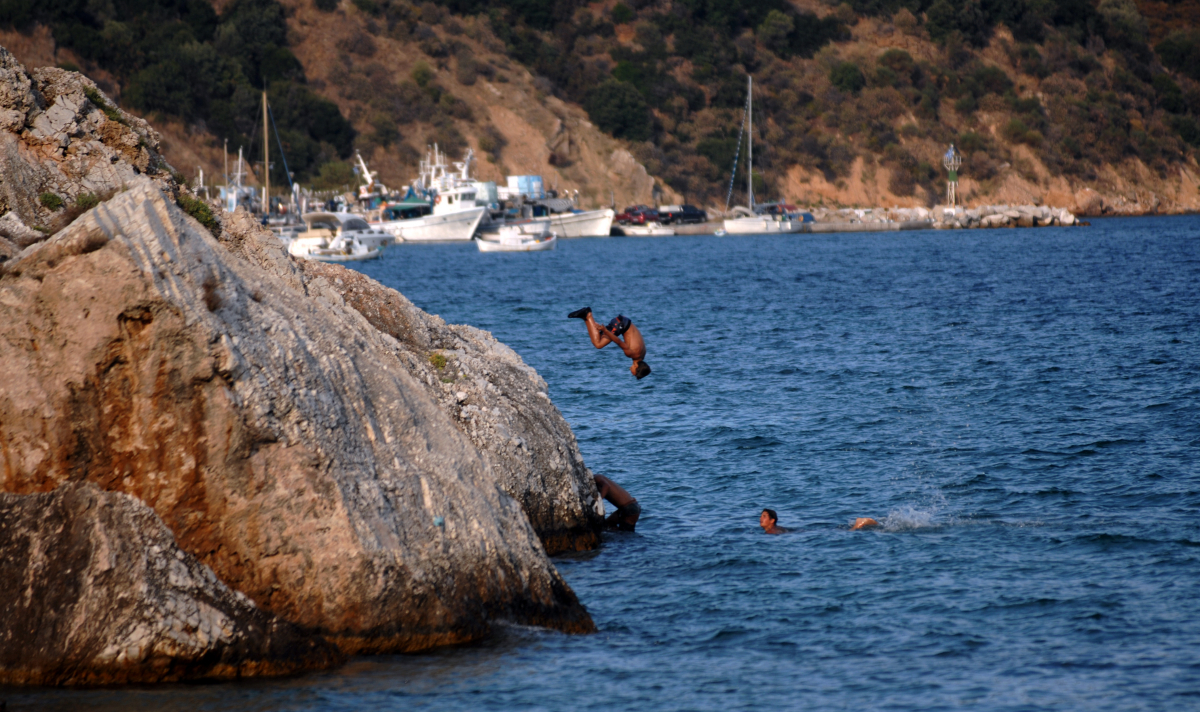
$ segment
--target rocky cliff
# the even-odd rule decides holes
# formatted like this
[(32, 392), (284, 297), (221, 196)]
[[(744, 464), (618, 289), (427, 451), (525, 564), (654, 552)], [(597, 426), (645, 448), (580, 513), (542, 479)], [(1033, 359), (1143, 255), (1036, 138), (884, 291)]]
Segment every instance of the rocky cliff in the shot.
[(279, 675), (336, 665), (343, 659), (335, 647), (256, 607), (248, 598), (222, 584), (210, 569), (179, 548), (170, 532), (152, 511), (133, 496), (99, 490), (94, 484), (69, 483), (51, 493), (26, 495), (0, 494), (0, 684), (72, 685), (141, 683)]
[[(48, 239), (34, 239), (0, 264), (0, 359), (17, 378), (0, 379), (0, 491), (28, 495), (83, 481), (137, 498), (150, 507), (174, 535), (179, 547), (264, 611), (351, 652), (407, 651), (479, 638), (497, 618), (583, 633), (594, 628), (586, 612), (550, 563), (539, 535), (555, 550), (594, 546), (599, 522), (599, 498), (568, 428), (547, 397), (545, 383), (511, 351), (480, 330), (447, 325), (413, 307), (401, 296), (346, 269), (298, 263), (246, 214), (211, 213), (177, 185), (144, 139), (145, 169), (123, 154), (104, 155), (121, 185)], [(79, 78), (61, 71), (2, 98), (0, 110), (22, 112), (0, 136), (23, 157), (46, 145), (30, 128), (45, 101)], [(18, 203), (54, 184), (64, 195), (81, 195), (95, 171), (63, 169), (71, 154), (48, 152), (34, 163), (46, 171), (4, 181)], [(106, 126), (81, 102), (69, 146), (91, 146)], [(20, 658), (28, 643), (14, 637), (0, 643), (0, 657)], [(4, 218), (13, 230), (30, 229), (17, 209)], [(24, 71), (0, 50), (0, 61), (19, 78)], [(254, 671), (252, 654), (238, 670)]]

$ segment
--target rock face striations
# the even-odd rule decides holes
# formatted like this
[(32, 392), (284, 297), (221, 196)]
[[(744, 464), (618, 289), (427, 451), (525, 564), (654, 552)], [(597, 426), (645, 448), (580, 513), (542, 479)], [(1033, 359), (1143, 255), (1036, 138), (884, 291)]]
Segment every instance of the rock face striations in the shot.
[(324, 280), (380, 331), (394, 337), (400, 344), (406, 368), (488, 460), (502, 489), (521, 504), (549, 554), (593, 548), (599, 544), (598, 532), (603, 520), (603, 502), (599, 499), (591, 473), (584, 464), (574, 436), (560, 412), (551, 405), (545, 381), (514, 352), (488, 333), (470, 326), (447, 324), (415, 307), (404, 296), (353, 270), (316, 262), (303, 263), (305, 275)]
[(46, 494), (24, 495), (0, 494), (0, 684), (120, 684), (290, 674), (303, 670), (337, 665), (342, 657), (333, 645), (306, 635), (292, 625), (257, 608), (249, 599), (223, 585), (209, 568), (178, 548), (170, 532), (149, 508), (129, 495), (102, 491), (94, 485), (72, 483)]
[[(90, 585), (95, 595), (74, 605), (46, 596), (42, 606), (11, 600), (32, 589), (0, 586), (0, 607), (50, 624), (0, 637), (0, 680), (81, 683), (271, 674), (328, 665), (333, 658), (326, 640), (344, 653), (409, 651), (479, 638), (499, 619), (581, 633), (595, 629), (586, 612), (547, 558), (545, 549), (571, 549), (595, 545), (601, 503), (569, 429), (546, 395), (545, 383), (511, 351), (480, 330), (445, 325), (384, 287), (345, 269), (298, 263), (245, 213), (217, 214), (219, 238), (176, 206), (180, 188), (151, 161), (138, 170), (132, 154), (105, 158), (121, 181), (117, 192), (44, 241), (15, 244), (0, 271), (0, 488), (13, 512), (60, 509), (71, 523), (70, 546), (47, 546), (69, 534), (30, 523), (0, 530), (0, 549), (14, 552), (14, 572), (75, 570), (71, 556), (90, 567), (87, 574), (61, 574), (62, 586)], [(97, 189), (89, 171), (66, 171), (67, 154), (30, 153), (30, 117), (77, 78), (61, 72), (0, 97), (0, 115), (12, 119), (0, 139), (44, 174), (17, 181), (0, 172), (9, 228), (27, 227), (28, 197), (51, 183), (66, 197)], [(173, 534), (194, 584), (162, 588), (158, 555), (127, 547), (121, 576), (102, 573), (111, 531), (151, 528), (144, 516), (133, 523), (94, 517), (82, 498), (107, 517), (143, 501)], [(207, 630), (189, 612), (183, 638), (128, 633), (132, 622), (175, 604), (206, 612)], [(129, 610), (70, 638), (56, 622), (102, 608), (130, 585), (147, 593), (128, 599)], [(83, 109), (67, 148), (97, 141), (104, 125)], [(33, 97), (22, 124), (12, 117), (13, 96)], [(249, 598), (234, 610), (220, 584)], [(22, 77), (0, 49), (0, 68)], [(112, 650), (132, 651), (115, 668)], [(296, 660), (290, 668), (279, 662), (281, 650)], [(143, 660), (141, 678), (125, 662)], [(46, 634), (35, 650), (26, 635)], [(37, 205), (30, 220), (47, 221)]]

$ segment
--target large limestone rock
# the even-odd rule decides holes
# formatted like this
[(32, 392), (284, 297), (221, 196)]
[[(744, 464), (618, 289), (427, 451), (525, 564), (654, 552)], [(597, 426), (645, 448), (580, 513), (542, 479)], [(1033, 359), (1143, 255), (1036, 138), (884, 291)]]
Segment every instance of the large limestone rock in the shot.
[[(173, 184), (172, 172), (159, 153), (160, 137), (145, 121), (120, 110), (89, 79), (77, 73), (54, 68), (39, 68), (29, 72), (6, 50), (0, 46), (0, 216), (12, 210), (24, 225), (53, 227), (76, 200), (86, 192), (101, 198), (121, 189), (140, 175), (149, 175), (167, 184)], [(38, 200), (43, 193), (52, 193), (63, 200), (62, 208), (50, 209)]]
[[(327, 636), (346, 652), (413, 650), (477, 638), (498, 618), (580, 632), (594, 629), (585, 611), (553, 568), (520, 505), (500, 490), (491, 455), (483, 455), (409, 370), (412, 350), (370, 324), (324, 279), (311, 279), (275, 245), (228, 226), (222, 245), (144, 178), (54, 236), (0, 266), (0, 364), (16, 378), (0, 379), (0, 490), (24, 493), (48, 490), (68, 481), (85, 480), (139, 497), (160, 515), (182, 547), (266, 610)], [(586, 491), (575, 478), (573, 487), (586, 498), (564, 509), (587, 509)], [(550, 499), (571, 494), (561, 487)]]
[(452, 325), (415, 307), (406, 297), (355, 271), (335, 265), (309, 262), (302, 264), (306, 277), (323, 279), (375, 327), (398, 340), (406, 368), (489, 461), (502, 489), (520, 503), (549, 553), (595, 548), (605, 512), (590, 471), (586, 468), (571, 429), (550, 399), (546, 382), (512, 350), (485, 331), (466, 325)]
[(486, 458), (503, 491), (519, 502), (549, 554), (596, 548), (605, 508), (568, 424), (549, 398), (545, 381), (509, 348), (484, 331), (466, 325), (452, 325), (415, 307), (407, 298), (356, 271), (337, 265), (293, 260), (279, 241), (247, 213), (224, 214), (224, 225), (219, 239), (232, 253), (274, 275), (298, 290), (329, 299), (342, 300), (381, 332), (396, 339), (405, 368)]
[(248, 598), (227, 588), (209, 568), (178, 548), (170, 532), (149, 508), (129, 495), (102, 491), (93, 484), (70, 483), (50, 493), (25, 495), (0, 494), (0, 684), (75, 685), (161, 682), (289, 674), (336, 665), (342, 658), (335, 647), (256, 607)]

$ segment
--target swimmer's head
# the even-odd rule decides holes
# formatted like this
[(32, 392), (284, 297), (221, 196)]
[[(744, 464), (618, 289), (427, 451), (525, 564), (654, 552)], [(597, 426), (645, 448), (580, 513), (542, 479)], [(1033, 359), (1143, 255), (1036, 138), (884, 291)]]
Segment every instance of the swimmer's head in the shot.
[(631, 372), (635, 375), (638, 380), (640, 380), (651, 373), (651, 369), (647, 363), (643, 361), (635, 361), (631, 366)]
[(760, 524), (764, 529), (768, 529), (777, 523), (777, 515), (775, 511), (771, 509), (764, 509), (760, 517)]

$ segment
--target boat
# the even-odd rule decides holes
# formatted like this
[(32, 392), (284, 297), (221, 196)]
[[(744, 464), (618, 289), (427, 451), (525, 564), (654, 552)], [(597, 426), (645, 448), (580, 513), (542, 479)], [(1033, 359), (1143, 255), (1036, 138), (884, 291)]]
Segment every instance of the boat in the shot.
[(566, 238), (589, 237), (606, 237), (610, 235), (615, 211), (609, 208), (597, 210), (551, 213), (550, 217), (552, 226), (559, 235)]
[(480, 228), (477, 232), (477, 239), (488, 241), (498, 241), (501, 235), (511, 235), (518, 234), (537, 237), (544, 237), (551, 234), (551, 220), (547, 217), (533, 218), (507, 219), (500, 222), (493, 222)]
[(287, 245), (289, 253), (297, 257), (326, 262), (347, 262), (373, 259), (380, 256), (385, 246), (395, 241), (389, 233), (373, 228), (359, 215), (348, 213), (315, 212), (304, 214), (303, 219), (307, 229), (291, 238)]
[(676, 234), (675, 229), (669, 226), (665, 226), (656, 222), (650, 222), (643, 225), (622, 225), (616, 228), (625, 236), (672, 236)]
[(356, 235), (348, 234), (331, 238), (309, 237), (300, 237), (293, 240), (288, 249), (293, 256), (316, 261), (338, 263), (371, 260), (382, 255), (383, 250), (382, 246), (366, 246)]
[(291, 242), (301, 239), (324, 239), (328, 241), (344, 235), (348, 236), (352, 235), (367, 247), (383, 247), (395, 242), (393, 235), (368, 223), (363, 216), (355, 213), (322, 211), (306, 213), (302, 217), (306, 228), (292, 237)]
[(474, 151), (469, 150), (463, 161), (455, 163), (456, 171), (450, 172), (436, 143), (421, 164), (421, 174), (402, 201), (383, 205), (377, 227), (405, 242), (436, 242), (467, 241), (472, 239), (488, 208), (476, 205), (476, 186), (468, 175)]
[[(748, 207), (737, 206), (732, 212), (739, 217), (724, 220), (725, 234), (776, 234), (800, 232), (805, 228), (804, 220), (785, 213), (777, 214), (762, 214), (755, 210), (753, 186), (753, 125), (752, 102), (752, 77), (748, 77), (748, 84), (746, 110), (746, 116), (749, 127), (748, 142), (748, 160), (747, 179)], [(730, 195), (736, 174), (737, 160), (735, 155), (734, 174), (731, 178)], [(739, 149), (741, 144), (741, 137), (739, 136)]]
[(519, 226), (506, 225), (499, 228), (495, 238), (477, 238), (476, 243), (480, 252), (526, 252), (552, 250), (556, 248), (557, 236), (552, 232), (546, 232), (532, 233), (522, 232)]

